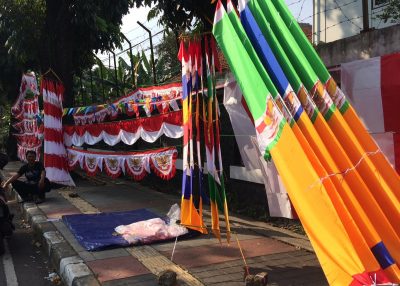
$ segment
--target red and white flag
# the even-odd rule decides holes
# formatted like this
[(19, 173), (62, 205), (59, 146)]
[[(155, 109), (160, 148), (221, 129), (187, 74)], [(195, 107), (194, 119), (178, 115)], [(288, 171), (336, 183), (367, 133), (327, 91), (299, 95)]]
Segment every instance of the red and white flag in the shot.
[(367, 128), (378, 144), (382, 151), (386, 156), (391, 164), (395, 167), (398, 173), (400, 173), (400, 121), (399, 117), (400, 105), (400, 53), (396, 53), (364, 60), (360, 60), (347, 63), (341, 65), (341, 87)]
[(62, 105), (62, 99), (64, 88), (61, 83), (49, 80), (43, 78), (41, 84), (41, 89), (43, 97), (44, 109), (44, 164), (46, 171), (46, 177), (52, 182), (69, 186), (75, 186), (75, 185), (69, 173), (69, 170), (67, 158), (67, 153), (64, 144), (62, 124), (62, 114), (63, 110)]

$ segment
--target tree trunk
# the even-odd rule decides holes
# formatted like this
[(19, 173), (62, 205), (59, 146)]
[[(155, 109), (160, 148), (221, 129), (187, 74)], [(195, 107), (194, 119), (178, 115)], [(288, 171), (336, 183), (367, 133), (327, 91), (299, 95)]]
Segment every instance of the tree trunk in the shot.
[(41, 62), (42, 74), (51, 68), (56, 74), (56, 75), (49, 74), (49, 77), (55, 79), (59, 78), (62, 82), (65, 88), (64, 99), (64, 107), (73, 107), (73, 72), (74, 70), (72, 64), (73, 47), (74, 43), (73, 32), (68, 29), (69, 25), (70, 17), (67, 7), (67, 0), (46, 0), (46, 10), (45, 31), (48, 41), (43, 41), (43, 45), (41, 57)]

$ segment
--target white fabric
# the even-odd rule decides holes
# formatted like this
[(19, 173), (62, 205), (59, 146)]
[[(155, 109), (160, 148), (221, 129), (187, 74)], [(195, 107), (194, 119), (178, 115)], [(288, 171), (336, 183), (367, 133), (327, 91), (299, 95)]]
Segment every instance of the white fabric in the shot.
[(66, 156), (66, 150), (64, 145), (62, 144), (51, 141), (44, 141), (44, 147), (46, 151), (45, 154), (50, 154), (62, 156)]
[[(51, 138), (45, 136), (44, 147), (46, 177), (52, 182), (53, 182), (69, 186), (76, 186), (67, 169), (68, 167), (66, 163), (67, 157), (67, 152), (63, 143), (51, 141)], [(51, 115), (46, 114), (48, 108), (52, 105), (52, 108), (58, 108), (62, 115), (62, 94), (56, 94), (56, 93), (43, 88), (42, 90), (44, 105), (44, 131), (46, 136), (46, 132), (58, 133), (62, 139), (62, 116), (58, 118)], [(47, 161), (46, 159), (46, 155), (56, 155), (55, 159)], [(52, 82), (42, 78), (45, 87), (48, 84), (52, 84)], [(54, 167), (54, 163), (58, 168)]]
[(98, 137), (92, 136), (89, 132), (85, 132), (82, 137), (75, 133), (71, 136), (64, 132), (64, 142), (66, 146), (81, 146), (84, 144), (93, 145), (103, 140), (107, 145), (113, 146), (122, 141), (125, 145), (132, 145), (140, 138), (147, 142), (152, 143), (156, 141), (160, 136), (164, 135), (170, 138), (179, 138), (183, 136), (183, 128), (179, 125), (175, 125), (167, 123), (163, 123), (159, 131), (151, 132), (147, 131), (140, 127), (136, 133), (132, 133), (121, 130), (118, 135), (110, 135), (103, 130)]
[(374, 139), (383, 153), (387, 158), (390, 164), (395, 168), (395, 158), (394, 141), (394, 137), (392, 132), (384, 132), (386, 133), (381, 133), (371, 134)]
[(348, 63), (341, 64), (341, 89), (350, 101), (370, 133), (380, 133), (385, 132), (384, 125), (384, 119), (381, 94), (381, 57), (371, 58), (373, 59), (355, 61)]
[(260, 168), (257, 148), (251, 140), (249, 136), (256, 136), (256, 132), (254, 126), (249, 117), (242, 103), (242, 93), (238, 84), (234, 81), (226, 84), (224, 88), (224, 99), (223, 103), (229, 115), (233, 130), (235, 134), (235, 139), (239, 147), (239, 151), (244, 165), (248, 170), (256, 169)]
[(62, 130), (62, 124), (61, 120), (53, 117), (54, 116), (46, 115), (45, 113), (44, 118), (44, 120), (43, 120), (45, 128), (49, 128), (54, 129), (59, 131)]
[(266, 162), (263, 157), (258, 147), (255, 128), (242, 103), (242, 93), (239, 87), (235, 81), (230, 80), (225, 84), (224, 91), (224, 105), (229, 115), (235, 135), (235, 139), (239, 148), (243, 163), (248, 170), (260, 169), (263, 174), (263, 179), (266, 191), (270, 216), (275, 217), (293, 218), (291, 206), (287, 193), (283, 185), (279, 175), (273, 162)]

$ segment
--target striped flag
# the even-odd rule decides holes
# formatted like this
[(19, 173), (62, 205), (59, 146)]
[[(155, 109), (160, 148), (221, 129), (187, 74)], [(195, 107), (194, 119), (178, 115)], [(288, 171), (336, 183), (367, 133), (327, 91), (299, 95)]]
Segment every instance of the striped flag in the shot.
[[(331, 148), (327, 148), (308, 117), (300, 110), (296, 113), (295, 105), (292, 104), (293, 100), (288, 100), (289, 96), (294, 94), (285, 95), (286, 102), (294, 117), (297, 118), (297, 123), (324, 167), (328, 172), (328, 174), (338, 174), (330, 178), (335, 185), (336, 190), (345, 204), (349, 214), (340, 214), (343, 221), (346, 221), (346, 217), (350, 215), (357, 224), (370, 249), (382, 243), (382, 239), (386, 241), (392, 252), (398, 247), (400, 247), (398, 237), (377, 203), (360, 176), (355, 172), (345, 176), (340, 175), (341, 171), (346, 169), (351, 168), (352, 164), (332, 133), (328, 131), (329, 127), (321, 123), (326, 121), (318, 114), (314, 123), (324, 137), (329, 139), (325, 142), (334, 146)], [(268, 44), (258, 26), (249, 7), (245, 1), (239, 1), (242, 21), (245, 30), (251, 35), (251, 42), (258, 48), (257, 51), (279, 90), (286, 93), (291, 90), (287, 80), (275, 58)], [(343, 157), (348, 161), (340, 164), (335, 163), (335, 158), (339, 154)], [(351, 224), (345, 224), (347, 231), (352, 232), (355, 226)], [(367, 248), (365, 248), (366, 256), (373, 260), (371, 251)], [(384, 225), (376, 226), (374, 222), (378, 217)], [(358, 201), (354, 193), (361, 197), (361, 202)], [(288, 72), (293, 72), (291, 69), (287, 68)], [(284, 52), (277, 49), (276, 52)], [(276, 47), (280, 43), (275, 43)], [(338, 195), (334, 193), (330, 196)], [(256, 6), (252, 4), (253, 9)], [(368, 197), (367, 201), (364, 197)]]
[(43, 96), (44, 108), (44, 164), (46, 171), (46, 177), (52, 182), (69, 186), (75, 186), (75, 185), (70, 175), (67, 160), (67, 153), (64, 145), (62, 123), (62, 114), (63, 110), (62, 105), (62, 99), (64, 88), (62, 84), (48, 79), (43, 78), (41, 82), (41, 91)]
[(178, 57), (182, 65), (182, 99), (183, 121), (184, 136), (183, 157), (182, 193), (181, 210), (181, 224), (187, 227), (198, 231), (202, 233), (207, 233), (207, 232), (202, 219), (194, 205), (193, 200), (193, 167), (194, 163), (193, 156), (193, 141), (191, 133), (192, 133), (191, 104), (192, 104), (191, 95), (192, 82), (191, 81), (191, 67), (190, 57), (186, 49), (183, 41), (181, 41)]
[(209, 44), (208, 38), (206, 36), (205, 41), (206, 56), (207, 86), (207, 126), (205, 135), (206, 155), (207, 161), (208, 183), (210, 195), (210, 200), (212, 220), (212, 230), (215, 236), (220, 240), (220, 230), (218, 208), (218, 202), (220, 202), (218, 189), (218, 185), (221, 185), (216, 167), (215, 160), (214, 131), (213, 120), (213, 101), (215, 96), (214, 79), (212, 72), (212, 57), (210, 52), (211, 48)]
[(283, 21), (271, 1), (260, 1), (259, 3), (266, 17), (270, 22), (271, 26), (285, 50), (287, 55), (306, 87), (310, 92), (314, 101), (323, 115), (352, 162), (353, 166), (357, 166), (357, 170), (360, 174), (367, 185), (396, 232), (400, 234), (400, 224), (396, 223), (400, 220), (400, 213), (398, 210), (399, 201), (388, 184), (382, 177), (378, 169), (373, 162), (374, 154), (371, 155), (362, 147), (357, 138), (335, 105), (321, 82), (318, 78), (310, 64)]
[[(231, 68), (241, 87), (255, 122), (260, 149), (267, 157), (271, 155), (282, 178), (295, 207), (312, 242), (323, 267), (328, 276), (328, 281), (337, 285), (347, 285), (359, 283), (371, 284), (372, 280), (367, 273), (354, 245), (337, 215), (330, 200), (327, 196), (326, 190), (316, 192), (311, 190), (316, 187), (324, 189), (325, 185), (318, 184), (319, 176), (299, 143), (272, 99), (266, 86), (255, 67), (247, 55), (246, 50), (235, 31), (221, 3), (218, 1), (214, 22), (213, 32)], [(302, 166), (301, 171), (297, 166)]]
[[(379, 149), (376, 143), (368, 133), (365, 127), (348, 101), (345, 96), (329, 73), (325, 66), (312, 46), (305, 36), (301, 29), (284, 3), (279, 0), (274, 0), (273, 2), (292, 35), (295, 39), (304, 54), (310, 62), (315, 72), (319, 78), (325, 85), (326, 89), (340, 111), (351, 130), (352, 131), (364, 150), (368, 152), (374, 152)], [(400, 178), (383, 154), (380, 152), (371, 157), (371, 160), (375, 165), (386, 182), (399, 203), (400, 199)]]

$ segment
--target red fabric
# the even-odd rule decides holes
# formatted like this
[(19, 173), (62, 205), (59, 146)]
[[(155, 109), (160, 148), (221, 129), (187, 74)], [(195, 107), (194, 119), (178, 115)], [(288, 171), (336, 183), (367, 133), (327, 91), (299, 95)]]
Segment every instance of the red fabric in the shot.
[(46, 90), (47, 92), (51, 92), (56, 94), (57, 95), (61, 96), (61, 101), (63, 100), (62, 98), (62, 94), (64, 94), (64, 88), (62, 84), (61, 83), (46, 79), (43, 78), (41, 82), (41, 86), (40, 89), (43, 95), (43, 90)]
[(161, 115), (143, 118), (135, 119), (127, 121), (114, 122), (106, 123), (94, 124), (90, 124), (82, 126), (64, 126), (64, 132), (70, 136), (76, 133), (81, 137), (85, 132), (89, 132), (93, 136), (98, 137), (103, 130), (108, 134), (113, 135), (118, 135), (121, 129), (131, 133), (136, 133), (139, 127), (141, 126), (147, 131), (159, 131), (163, 123), (167, 123), (178, 126), (182, 125), (182, 111), (177, 111)]
[(67, 162), (64, 157), (58, 155), (50, 154), (46, 154), (45, 152), (44, 157), (44, 163), (46, 167), (52, 167), (57, 169), (64, 170), (68, 171), (69, 169)]
[(64, 144), (64, 140), (63, 135), (62, 133), (54, 129), (50, 128), (45, 128), (44, 131), (44, 140), (48, 142), (54, 142)]
[(175, 164), (177, 157), (177, 152), (175, 152), (172, 157), (172, 163), (171, 161), (172, 167), (171, 172), (167, 175), (163, 173), (159, 170), (157, 168), (154, 164), (153, 160), (150, 160), (150, 166), (153, 172), (159, 177), (164, 180), (169, 180), (173, 178), (175, 176), (176, 172), (176, 164)]
[(400, 132), (398, 133), (394, 133), (394, 146), (395, 164), (395, 168), (398, 174), (400, 175)]
[(400, 57), (400, 53), (396, 53), (381, 57), (381, 85), (382, 103), (384, 118), (384, 126), (386, 132), (400, 132), (400, 121), (399, 117), (400, 99)]
[[(353, 276), (354, 279), (350, 285), (351, 286), (353, 286), (376, 285), (373, 283), (379, 284), (390, 283), (390, 281), (382, 269), (372, 272), (366, 272), (359, 274)], [(375, 281), (371, 279), (376, 279), (376, 281)]]
[(55, 117), (53, 118), (61, 119), (62, 117), (62, 112), (61, 108), (54, 105), (50, 103), (46, 102), (44, 104), (44, 113), (47, 115)]
[(36, 147), (40, 145), (41, 143), (41, 141), (37, 138), (35, 134), (33, 135), (19, 134), (15, 134), (15, 136), (19, 145), (26, 147)]

